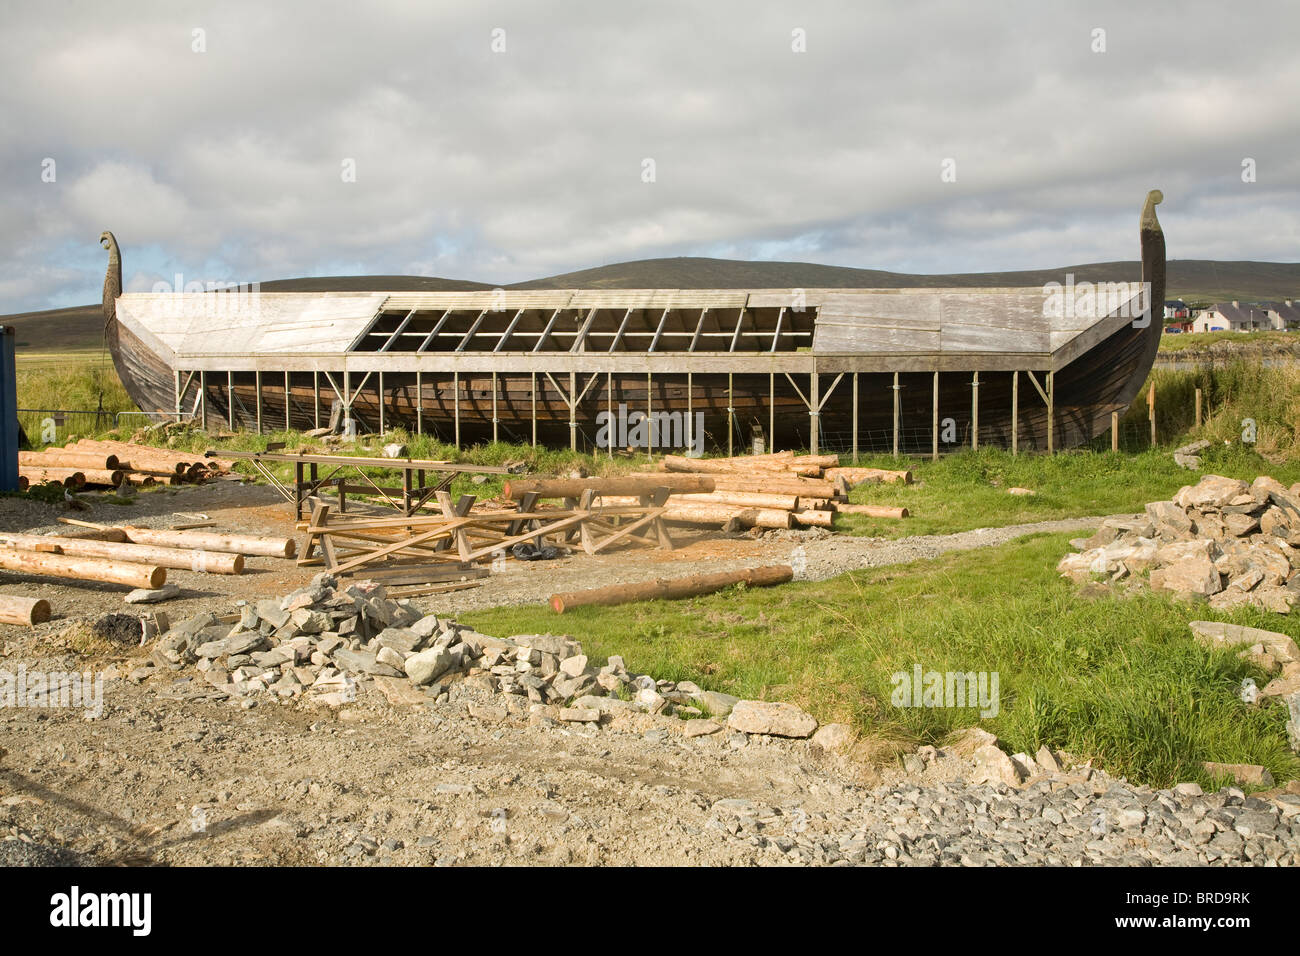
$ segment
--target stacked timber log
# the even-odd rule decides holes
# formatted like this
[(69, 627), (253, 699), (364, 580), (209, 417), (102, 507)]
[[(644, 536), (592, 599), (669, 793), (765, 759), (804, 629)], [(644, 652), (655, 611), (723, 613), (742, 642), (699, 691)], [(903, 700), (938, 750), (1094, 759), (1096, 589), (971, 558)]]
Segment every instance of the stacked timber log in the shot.
[(200, 482), (230, 471), (231, 462), (213, 458), (205, 459), (173, 450), (123, 442), (83, 439), (72, 445), (19, 453), (20, 486), (25, 487), (48, 482), (56, 483), (72, 490), (97, 487), (117, 488), (125, 482), (139, 486), (158, 484), (174, 485)]
[[(692, 459), (668, 454), (660, 461), (661, 473), (642, 473), (632, 476), (644, 480), (670, 477), (674, 479), (712, 477), (715, 490), (707, 493), (675, 493), (666, 506), (665, 520), (681, 523), (722, 526), (726, 531), (752, 527), (782, 529), (798, 526), (832, 528), (834, 513), (852, 513), (884, 518), (903, 518), (909, 516), (905, 508), (847, 504), (847, 493), (856, 484), (890, 482), (911, 484), (911, 472), (870, 468), (840, 467), (837, 455), (797, 455), (786, 453), (714, 459)], [(609, 504), (624, 504), (624, 498), (605, 499)]]

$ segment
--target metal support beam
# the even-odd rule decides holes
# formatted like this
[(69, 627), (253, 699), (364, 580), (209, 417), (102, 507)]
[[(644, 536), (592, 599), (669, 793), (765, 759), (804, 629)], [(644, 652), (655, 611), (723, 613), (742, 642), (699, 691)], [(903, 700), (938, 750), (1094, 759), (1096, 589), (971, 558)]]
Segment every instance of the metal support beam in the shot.
[(319, 371), (313, 371), (313, 398), (314, 428), (320, 428), (320, 396), (319, 375)]
[(416, 416), (417, 436), (423, 435), (423, 393), (422, 372), (416, 371)]
[(972, 386), (972, 451), (978, 451), (979, 445), (978, 429), (979, 425), (979, 374), (977, 370), (973, 373)]
[(607, 421), (606, 426), (609, 430), (607, 437), (608, 458), (612, 460), (616, 439), (617, 427), (614, 414), (612, 371), (607, 373)]
[(769, 373), (769, 426), (768, 451), (775, 453), (777, 449), (775, 435), (775, 373)]
[(655, 420), (653, 416), (652, 374), (647, 371), (647, 428), (646, 432), (647, 440), (646, 454), (648, 460), (652, 459), (654, 448), (658, 437)]
[(227, 376), (228, 421), (229, 429), (234, 431), (234, 402), (233, 379), (233, 372), (228, 370)]
[(285, 432), (291, 431), (291, 418), (290, 399), (291, 395), (290, 382), (290, 373), (285, 370), (284, 377), (285, 415)]
[(379, 422), (379, 431), (381, 436), (386, 433), (385, 397), (384, 380), (384, 374), (382, 370), (378, 374), (377, 386), (378, 392)]
[(205, 431), (208, 427), (208, 411), (207, 395), (206, 372), (200, 372), (201, 408), (201, 426)]
[(494, 444), (498, 442), (498, 373), (493, 371), (492, 376), (492, 440)]
[(452, 310), (449, 309), (444, 311), (442, 315), (430, 331), (422, 341), (420, 346), (417, 348), (417, 352), (425, 352), (437, 336), (450, 315)]
[(488, 311), (484, 308), (478, 315), (455, 349), (456, 352), (463, 352), (472, 340), (477, 331), (480, 327)]
[(256, 410), (256, 431), (259, 436), (263, 431), (263, 407), (262, 384), (262, 373), (259, 369), (255, 374)]
[(460, 406), (459, 373), (454, 371), (453, 376), (454, 427), (454, 445), (458, 451), (461, 447), (460, 442)]
[(530, 373), (531, 393), (531, 445), (535, 448), (537, 444), (537, 387), (536, 372)]
[(689, 370), (687, 373), (687, 422), (685, 432), (689, 449), (694, 450), (695, 445), (693, 403), (693, 375)]
[(728, 401), (727, 410), (728, 432), (727, 446), (728, 448), (728, 457), (733, 456), (734, 416), (734, 381), (732, 373), (728, 373)]
[(1048, 454), (1054, 454), (1054, 398), (1055, 372), (1050, 370), (1047, 374), (1047, 399), (1048, 411), (1047, 434)]
[(819, 375), (815, 371), (810, 373), (809, 400), (810, 434), (810, 454), (818, 455), (820, 423), (819, 380)]

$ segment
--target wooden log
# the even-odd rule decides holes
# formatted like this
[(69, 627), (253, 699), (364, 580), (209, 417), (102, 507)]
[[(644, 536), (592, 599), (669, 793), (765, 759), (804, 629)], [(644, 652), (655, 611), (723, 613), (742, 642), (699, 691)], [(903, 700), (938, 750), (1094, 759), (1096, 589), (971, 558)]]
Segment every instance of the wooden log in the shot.
[(868, 482), (898, 483), (911, 484), (913, 480), (913, 474), (907, 470), (894, 470), (870, 468), (844, 467), (828, 468), (823, 477), (832, 482), (842, 476), (852, 485)]
[(661, 467), (666, 471), (670, 472), (704, 474), (743, 474), (758, 473), (779, 476), (820, 476), (823, 468), (818, 465), (803, 465), (792, 463), (767, 461), (749, 458), (694, 459), (671, 455), (666, 455), (661, 461)]
[(723, 526), (734, 523), (742, 527), (757, 527), (779, 529), (788, 529), (791, 525), (791, 515), (789, 511), (774, 509), (740, 508), (724, 505), (675, 503), (670, 498), (662, 516), (664, 520), (676, 523), (682, 523)]
[(870, 505), (842, 504), (835, 504), (835, 510), (840, 513), (847, 514), (857, 514), (880, 518), (907, 518), (911, 514), (907, 508)]
[(601, 495), (647, 495), (659, 488), (667, 488), (674, 494), (713, 492), (715, 485), (714, 480), (708, 475), (657, 475), (607, 478), (551, 479), (509, 479), (504, 483), (503, 496), (509, 499), (519, 499), (531, 493), (543, 498), (580, 498), (583, 492), (590, 489)]
[(563, 613), (571, 608), (583, 606), (614, 606), (637, 601), (678, 599), (712, 593), (741, 582), (749, 586), (772, 586), (790, 581), (793, 577), (793, 569), (787, 565), (775, 565), (711, 574), (695, 575), (673, 579), (661, 579), (635, 584), (611, 586), (581, 591), (553, 594), (549, 602), (556, 613)]
[(813, 511), (834, 510), (829, 508), (832, 499), (816, 497), (799, 496), (797, 499), (797, 506), (792, 510), (799, 511)]
[(41, 451), (19, 451), (19, 465), (26, 466), (48, 468), (63, 468), (101, 470), (117, 470), (120, 466), (119, 460), (115, 454), (101, 454), (61, 448), (48, 448)]
[(675, 495), (668, 503), (684, 503), (721, 504), (737, 507), (773, 509), (795, 511), (800, 500), (798, 496), (734, 491), (716, 491), (709, 494), (691, 494)]
[(833, 527), (833, 513), (829, 511), (804, 511), (792, 513), (792, 517), (795, 523), (802, 525), (829, 528)]
[[(767, 474), (741, 475), (720, 475), (700, 476), (713, 478), (716, 491), (740, 491), (752, 493), (795, 495), (799, 496), (806, 495), (829, 498), (834, 497), (836, 492), (834, 483), (793, 477), (772, 476)], [(631, 477), (645, 477), (642, 473), (637, 473)]]
[(106, 559), (24, 551), (10, 548), (0, 548), (0, 568), (35, 575), (113, 583), (136, 588), (157, 589), (166, 582), (166, 568)]
[(79, 472), (83, 477), (82, 484), (91, 486), (118, 487), (122, 482), (126, 473), (119, 469), (115, 470), (97, 469), (89, 469)]
[(187, 550), (130, 543), (122, 543), (93, 539), (0, 532), (0, 545), (7, 545), (22, 550), (44, 550), (55, 549), (55, 553), (77, 556), (98, 557), (141, 564), (153, 564), (166, 568), (218, 574), (239, 575), (244, 569), (244, 555), (197, 550)]
[(132, 543), (249, 555), (282, 558), (293, 558), (296, 553), (296, 542), (291, 538), (268, 537), (198, 531), (177, 531), (121, 526), (121, 529)]
[(69, 488), (78, 488), (85, 484), (85, 474), (74, 469), (56, 468), (32, 468), (21, 465), (19, 474), (28, 480), (29, 486), (49, 482), (57, 483)]
[(11, 595), (0, 595), (0, 623), (29, 626), (49, 620), (51, 611), (49, 602), (43, 599), (36, 599)]

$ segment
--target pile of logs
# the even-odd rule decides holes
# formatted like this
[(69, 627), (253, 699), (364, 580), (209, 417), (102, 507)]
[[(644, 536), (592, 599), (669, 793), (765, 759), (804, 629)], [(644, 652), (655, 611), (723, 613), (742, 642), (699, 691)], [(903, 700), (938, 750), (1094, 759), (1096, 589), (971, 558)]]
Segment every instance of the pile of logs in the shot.
[[(695, 489), (675, 491), (665, 507), (664, 520), (676, 523), (716, 526), (729, 530), (754, 527), (780, 529), (802, 526), (832, 528), (834, 513), (852, 513), (884, 518), (907, 518), (907, 508), (847, 504), (848, 491), (856, 484), (888, 482), (912, 483), (911, 472), (880, 469), (840, 467), (837, 455), (799, 456), (788, 453), (713, 459), (692, 459), (668, 454), (660, 461), (661, 473), (637, 473), (630, 478), (645, 481), (672, 479), (711, 479), (711, 491)], [(627, 503), (627, 499), (616, 495), (602, 497), (605, 504), (615, 506)]]
[(48, 482), (57, 483), (72, 490), (97, 487), (118, 488), (125, 482), (139, 486), (159, 484), (175, 485), (200, 482), (229, 472), (232, 462), (214, 458), (204, 458), (163, 448), (121, 442), (84, 439), (71, 445), (19, 453), (20, 488)]
[[(245, 555), (293, 558), (297, 548), (293, 539), (230, 534), (189, 530), (182, 531), (103, 525), (63, 517), (62, 522), (83, 529), (63, 536), (0, 532), (0, 569), (27, 575), (114, 584), (156, 591), (166, 583), (168, 568), (214, 574), (237, 575), (243, 573)], [(42, 610), (36, 601), (29, 613), (48, 617), (48, 605)], [(6, 615), (9, 611), (0, 606), (0, 620), (14, 624)]]

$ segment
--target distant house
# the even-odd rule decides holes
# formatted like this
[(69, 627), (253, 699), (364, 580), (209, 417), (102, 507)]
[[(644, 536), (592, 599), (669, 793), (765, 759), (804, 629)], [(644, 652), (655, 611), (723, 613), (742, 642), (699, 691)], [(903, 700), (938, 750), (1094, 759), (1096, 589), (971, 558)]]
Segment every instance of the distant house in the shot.
[(1176, 320), (1189, 319), (1191, 315), (1190, 307), (1183, 300), (1166, 300), (1164, 303), (1164, 318), (1167, 320)]
[(1267, 312), (1271, 327), (1278, 330), (1282, 330), (1300, 327), (1300, 300), (1287, 300), (1280, 302), (1273, 302), (1263, 303), (1262, 306)]
[(1228, 331), (1248, 332), (1274, 328), (1267, 308), (1262, 304), (1243, 303), (1235, 301), (1213, 305), (1198, 315), (1193, 324), (1193, 332)]

